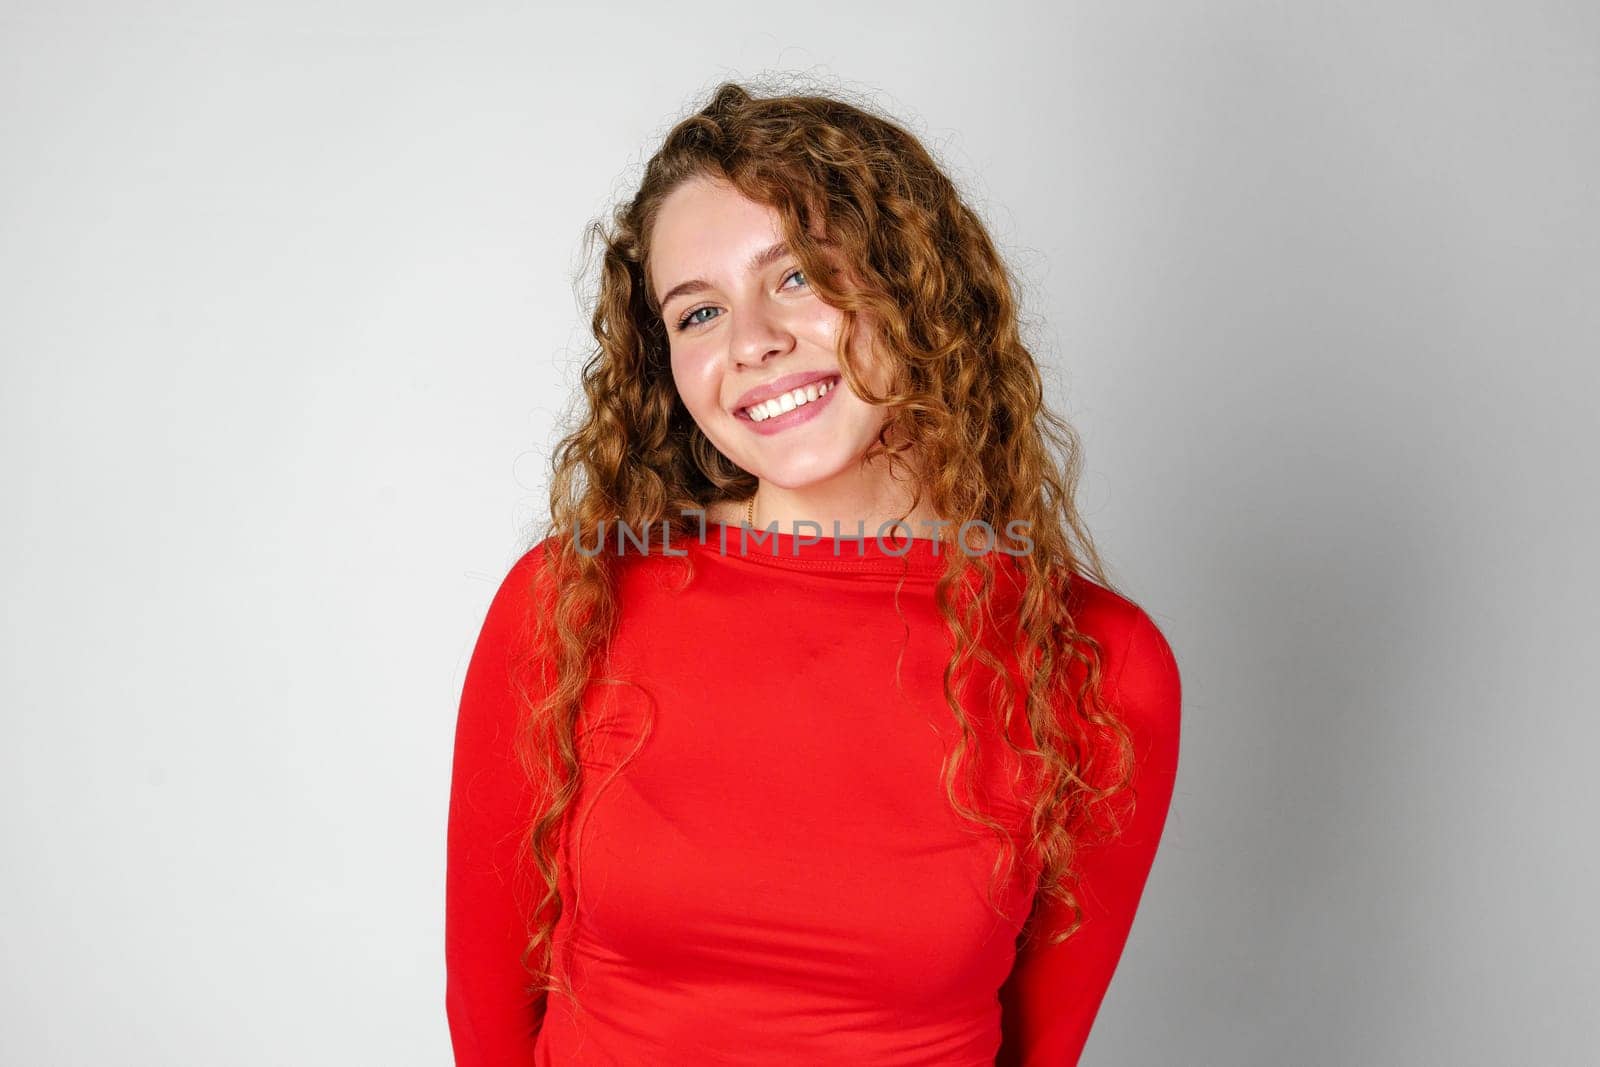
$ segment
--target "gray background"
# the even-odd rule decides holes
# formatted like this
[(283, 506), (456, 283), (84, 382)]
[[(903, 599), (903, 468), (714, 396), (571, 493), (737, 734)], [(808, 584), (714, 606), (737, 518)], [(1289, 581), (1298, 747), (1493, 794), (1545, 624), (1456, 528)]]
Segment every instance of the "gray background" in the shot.
[(581, 225), (631, 188), (657, 137), (721, 78), (791, 69), (872, 97), (924, 136), (981, 209), (1021, 278), (1035, 349), (1089, 452), (1083, 503), (1120, 582), (1165, 628), (1185, 674), (1183, 766), (1163, 851), (1085, 1064), (1583, 1064), (1600, 1048), (1596, 847), (1596, 398), (1600, 20), (1592, 3), (710, 4), (371, 3), (0, 5), (0, 433), (4, 440), (3, 830), (0, 1062), (19, 1064), (438, 1064), (448, 1062), (441, 952), (444, 828), (455, 701), (482, 612), (541, 504), (553, 428), (587, 344), (575, 281)]

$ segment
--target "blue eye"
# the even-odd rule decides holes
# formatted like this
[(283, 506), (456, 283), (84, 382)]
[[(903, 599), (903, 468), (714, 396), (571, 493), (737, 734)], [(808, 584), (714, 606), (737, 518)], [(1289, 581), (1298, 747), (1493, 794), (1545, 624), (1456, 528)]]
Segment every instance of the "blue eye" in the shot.
[[(716, 310), (712, 305), (693, 309), (678, 319), (675, 329), (682, 331), (691, 327), (701, 325), (711, 320), (701, 319), (695, 322), (694, 317), (704, 311)], [(785, 276), (785, 281), (798, 277), (804, 282), (805, 276), (803, 270), (795, 269)]]
[(694, 316), (703, 311), (715, 310), (714, 308), (708, 307), (693, 309), (677, 322), (677, 329), (681, 331), (692, 325), (698, 325), (703, 322), (708, 320), (700, 320), (700, 322), (691, 322)]

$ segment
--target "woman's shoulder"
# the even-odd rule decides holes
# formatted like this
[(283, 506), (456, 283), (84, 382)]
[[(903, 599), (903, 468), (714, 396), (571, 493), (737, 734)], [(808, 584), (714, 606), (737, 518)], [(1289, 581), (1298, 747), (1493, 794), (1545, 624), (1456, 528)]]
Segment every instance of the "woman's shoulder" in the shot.
[(527, 593), (546, 584), (545, 567), (547, 562), (559, 552), (559, 538), (554, 534), (544, 537), (522, 552), (512, 565), (504, 580)]
[(1076, 629), (1093, 638), (1099, 647), (1105, 692), (1131, 718), (1143, 720), (1147, 726), (1163, 732), (1177, 732), (1182, 686), (1177, 658), (1165, 633), (1145, 607), (1084, 575), (1074, 573), (1067, 582), (1067, 607)]
[(1140, 604), (1119, 592), (1100, 584), (1088, 575), (1073, 572), (1066, 581), (1067, 608), (1077, 628), (1104, 643), (1124, 642), (1142, 630), (1160, 631), (1151, 614)]
[(487, 610), (483, 631), (485, 637), (492, 635), (509, 645), (526, 641), (533, 612), (548, 609), (551, 603), (550, 594), (553, 588), (544, 571), (544, 562), (556, 550), (555, 537), (546, 537), (520, 553), (511, 565), (501, 574)]

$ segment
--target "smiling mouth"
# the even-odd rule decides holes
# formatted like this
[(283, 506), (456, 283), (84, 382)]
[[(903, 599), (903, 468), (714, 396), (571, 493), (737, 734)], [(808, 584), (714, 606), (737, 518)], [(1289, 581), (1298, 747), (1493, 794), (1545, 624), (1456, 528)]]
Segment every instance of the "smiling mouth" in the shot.
[(806, 385), (753, 405), (736, 410), (735, 415), (759, 423), (815, 401), (833, 391), (842, 379), (836, 375)]

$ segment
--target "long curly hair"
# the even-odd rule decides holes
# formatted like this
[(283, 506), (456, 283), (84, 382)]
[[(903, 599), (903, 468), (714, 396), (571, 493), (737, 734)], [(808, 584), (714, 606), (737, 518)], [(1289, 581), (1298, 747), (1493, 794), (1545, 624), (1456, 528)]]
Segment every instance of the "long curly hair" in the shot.
[[(1066, 580), (1076, 573), (1113, 588), (1074, 501), (1082, 457), (1076, 431), (1045, 407), (1040, 371), (1020, 335), (1013, 281), (984, 226), (918, 139), (870, 106), (821, 92), (757, 95), (738, 83), (723, 82), (700, 111), (676, 123), (647, 163), (636, 195), (587, 228), (588, 248), (602, 248), (592, 323), (595, 347), (585, 363), (567, 432), (553, 453), (548, 516), (529, 639), (519, 661), (517, 751), (534, 800), (520, 843), (529, 939), (521, 963), (534, 979), (527, 991), (573, 991), (553, 967), (555, 930), (562, 911), (560, 841), (580, 783), (579, 720), (583, 697), (607, 651), (618, 611), (615, 560), (602, 535), (607, 525), (690, 534), (685, 515), (752, 496), (758, 480), (723, 456), (702, 433), (677, 395), (670, 369), (668, 335), (648, 279), (652, 228), (665, 198), (688, 179), (709, 176), (777, 212), (792, 252), (819, 298), (843, 312), (837, 352), (841, 375), (857, 396), (887, 409), (885, 425), (867, 458), (884, 457), (949, 524), (1026, 522), (1034, 548), (1015, 558), (1022, 577), (1012, 636), (1034, 748), (1019, 748), (1011, 739), (1014, 680), (977, 638), (996, 580), (989, 555), (950, 551), (934, 592), (956, 651), (943, 672), (943, 694), (960, 732), (940, 771), (944, 792), (960, 816), (999, 835), (1008, 871), (1017, 848), (1003, 824), (957, 797), (957, 777), (972, 770), (977, 735), (958, 695), (957, 679), (973, 658), (989, 666), (1004, 691), (1000, 732), (1013, 752), (1032, 762), (1037, 790), (1029, 801), (1029, 853), (1041, 866), (1034, 910), (1046, 895), (1066, 904), (1075, 919), (1050, 937), (1060, 942), (1081, 927), (1083, 911), (1074, 890), (1074, 853), (1088, 834), (1116, 833), (1121, 821), (1111, 802), (1131, 784), (1133, 758), (1129, 732), (1101, 695), (1101, 647), (1070, 616)], [(872, 394), (851, 356), (851, 340), (864, 313), (891, 370), (889, 392)], [(1068, 682), (1068, 665), (1082, 664), (1078, 685)]]

